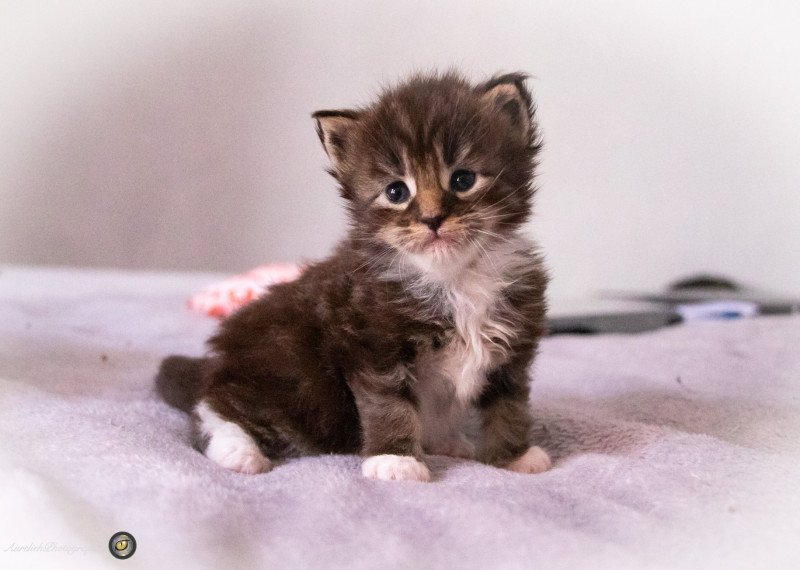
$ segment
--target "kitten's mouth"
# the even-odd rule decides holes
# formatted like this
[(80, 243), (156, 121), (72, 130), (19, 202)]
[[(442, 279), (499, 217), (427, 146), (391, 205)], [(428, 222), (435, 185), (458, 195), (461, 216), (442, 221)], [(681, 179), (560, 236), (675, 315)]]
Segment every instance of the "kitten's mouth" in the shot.
[(432, 232), (431, 230), (419, 244), (421, 250), (424, 251), (444, 252), (453, 250), (458, 248), (459, 242), (452, 234), (448, 233)]

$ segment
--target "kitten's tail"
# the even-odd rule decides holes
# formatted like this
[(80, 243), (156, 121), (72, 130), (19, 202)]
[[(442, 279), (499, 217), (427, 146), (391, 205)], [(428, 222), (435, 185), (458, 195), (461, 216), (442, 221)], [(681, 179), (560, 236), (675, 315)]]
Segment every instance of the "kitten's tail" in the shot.
[(163, 360), (155, 379), (156, 391), (165, 402), (174, 407), (185, 412), (191, 411), (202, 396), (205, 386), (205, 376), (203, 371), (208, 359), (204, 358), (195, 358), (173, 355)]

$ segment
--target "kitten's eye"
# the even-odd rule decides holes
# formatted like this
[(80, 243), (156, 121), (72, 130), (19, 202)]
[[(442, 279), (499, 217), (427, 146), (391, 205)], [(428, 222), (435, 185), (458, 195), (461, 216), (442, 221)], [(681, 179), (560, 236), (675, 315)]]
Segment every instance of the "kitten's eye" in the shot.
[(474, 172), (467, 170), (457, 170), (451, 175), (450, 185), (451, 189), (456, 192), (465, 192), (474, 186), (476, 179), (476, 175)]
[(410, 192), (408, 187), (403, 181), (396, 181), (389, 184), (385, 189), (385, 193), (389, 201), (393, 204), (400, 204), (407, 201), (410, 197)]

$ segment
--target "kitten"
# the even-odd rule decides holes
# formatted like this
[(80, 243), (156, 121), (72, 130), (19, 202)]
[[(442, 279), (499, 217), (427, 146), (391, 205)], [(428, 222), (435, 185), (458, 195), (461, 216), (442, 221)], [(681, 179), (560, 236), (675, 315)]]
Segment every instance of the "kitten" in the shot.
[[(373, 105), (355, 110), (319, 111), (312, 116), (350, 215), (350, 231), (331, 257), (308, 267), (297, 281), (280, 285), (226, 319), (210, 342), (209, 356), (198, 360), (173, 355), (163, 362), (157, 378), (158, 391), (167, 402), (192, 414), (197, 447), (221, 466), (244, 474), (269, 471), (273, 459), (319, 453), (361, 453), (363, 475), (376, 479), (429, 481), (430, 475), (423, 453), (467, 457), (522, 473), (540, 473), (551, 466), (546, 451), (530, 445), (529, 366), (545, 329), (545, 269), (534, 247), (519, 231), (530, 214), (533, 172), (540, 147), (531, 99), (522, 74), (501, 75), (475, 86), (453, 72), (417, 76), (385, 92)], [(478, 417), (478, 446), (463, 433), (470, 417)]]

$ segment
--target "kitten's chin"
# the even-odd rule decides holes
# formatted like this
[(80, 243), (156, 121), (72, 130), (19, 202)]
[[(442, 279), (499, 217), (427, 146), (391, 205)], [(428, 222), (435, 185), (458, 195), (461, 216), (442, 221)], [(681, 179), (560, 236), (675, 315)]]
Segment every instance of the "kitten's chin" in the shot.
[(445, 263), (450, 261), (454, 262), (464, 256), (466, 248), (460, 241), (449, 235), (438, 235), (430, 234), (409, 248), (409, 252), (414, 255), (426, 257), (438, 262)]
[(436, 280), (446, 279), (458, 272), (472, 260), (477, 253), (475, 247), (470, 243), (463, 243), (451, 237), (439, 237), (435, 239), (428, 239), (414, 247), (408, 248), (406, 252), (407, 258), (420, 270)]
[(418, 249), (417, 253), (432, 253), (448, 255), (458, 255), (468, 248), (469, 243), (465, 238), (463, 232), (453, 231), (443, 231), (441, 229), (439, 233), (427, 232), (423, 238), (417, 240), (416, 245)]

